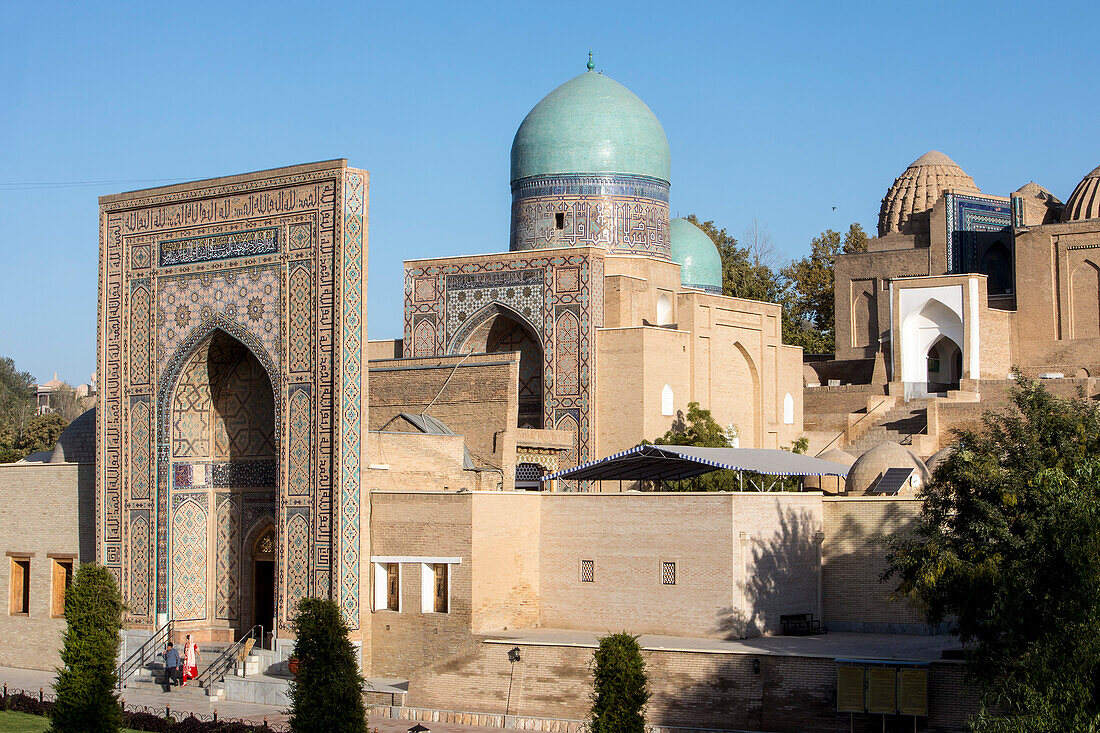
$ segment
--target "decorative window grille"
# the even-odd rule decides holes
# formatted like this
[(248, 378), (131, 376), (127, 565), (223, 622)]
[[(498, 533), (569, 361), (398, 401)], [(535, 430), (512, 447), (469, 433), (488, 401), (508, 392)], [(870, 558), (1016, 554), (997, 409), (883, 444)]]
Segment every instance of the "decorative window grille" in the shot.
[(516, 490), (537, 490), (541, 489), (540, 479), (545, 473), (544, 467), (538, 464), (532, 463), (519, 463), (516, 468), (515, 483)]
[(580, 576), (581, 582), (587, 582), (589, 583), (594, 582), (594, 560), (581, 560), (580, 569)]
[(661, 578), (662, 584), (669, 585), (676, 585), (676, 562), (662, 562), (662, 567)]

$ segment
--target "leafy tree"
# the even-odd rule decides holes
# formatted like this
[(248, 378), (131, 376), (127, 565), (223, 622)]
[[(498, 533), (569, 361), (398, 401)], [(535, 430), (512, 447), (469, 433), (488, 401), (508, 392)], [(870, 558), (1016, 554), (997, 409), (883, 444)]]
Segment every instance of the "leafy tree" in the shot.
[(642, 656), (637, 637), (624, 632), (599, 638), (599, 647), (594, 653), (592, 663), (593, 685), (590, 732), (595, 733), (645, 733), (645, 709), (650, 696), (645, 661)]
[(983, 689), (983, 710), (972, 725), (979, 731), (1033, 731), (1098, 730), (1100, 718), (1100, 548), (1100, 407), (1081, 396), (1074, 400), (1053, 396), (1035, 381), (1023, 379), (1013, 393), (1011, 409), (985, 415), (983, 431), (960, 432), (953, 452), (939, 467), (925, 489), (923, 511), (913, 534), (889, 537), (889, 576), (899, 579), (898, 592), (921, 601), (930, 623), (953, 622), (967, 647), (968, 669)]
[(841, 234), (830, 229), (811, 240), (811, 254), (789, 264), (780, 271), (785, 286), (783, 335), (785, 343), (802, 346), (810, 353), (829, 353), (835, 350), (834, 317), (834, 300), (835, 262), (837, 255), (866, 251), (868, 238), (860, 225), (854, 222), (842, 239)]
[[(668, 431), (653, 442), (657, 445), (668, 445), (714, 447), (730, 447), (730, 432), (736, 428), (723, 429), (714, 419), (710, 410), (702, 408), (698, 402), (689, 402), (686, 417), (681, 413)], [(663, 484), (661, 488), (676, 491), (730, 491), (739, 489), (739, 478), (736, 472), (728, 470), (718, 470), (683, 481), (674, 481)]]
[(292, 703), (290, 725), (294, 733), (311, 733), (315, 731), (331, 731), (335, 733), (362, 733), (365, 729), (365, 713), (362, 697), (362, 680), (352, 644), (348, 638), (348, 629), (335, 602), (317, 598), (306, 598), (301, 601), (293, 624), (297, 637), (293, 654), (299, 659), (299, 670), (295, 681), (291, 683), (290, 696)]
[(57, 414), (46, 414), (33, 416), (28, 422), (21, 438), (16, 442), (16, 447), (26, 455), (36, 451), (51, 450), (69, 422)]
[(13, 360), (7, 357), (0, 357), (0, 462), (11, 462), (27, 455), (17, 447), (27, 423), (36, 414), (33, 401), (35, 380), (29, 373), (18, 371)]
[(117, 678), (116, 666), (124, 606), (113, 575), (103, 565), (83, 564), (77, 569), (73, 583), (65, 595), (65, 615), (68, 627), (64, 637), (61, 658), (64, 666), (59, 669), (55, 685), (56, 701), (50, 713), (52, 733), (116, 733), (122, 723), (122, 711), (115, 693)]
[(770, 238), (758, 225), (755, 232), (750, 230), (751, 249), (740, 245), (737, 239), (723, 228), (718, 228), (713, 221), (701, 221), (692, 213), (686, 219), (704, 231), (714, 242), (721, 256), (723, 273), (723, 291), (725, 295), (769, 302), (779, 302), (781, 291), (778, 276), (769, 265), (770, 256), (769, 252)]

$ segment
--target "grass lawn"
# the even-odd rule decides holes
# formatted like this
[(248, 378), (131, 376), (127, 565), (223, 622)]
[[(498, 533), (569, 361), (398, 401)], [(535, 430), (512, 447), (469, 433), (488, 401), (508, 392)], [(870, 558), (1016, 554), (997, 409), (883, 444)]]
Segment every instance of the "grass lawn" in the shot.
[[(43, 733), (49, 726), (49, 718), (42, 716), (37, 716), (19, 712), (9, 711), (0, 711), (0, 731), (7, 733)], [(126, 733), (138, 733), (129, 729), (121, 729)]]

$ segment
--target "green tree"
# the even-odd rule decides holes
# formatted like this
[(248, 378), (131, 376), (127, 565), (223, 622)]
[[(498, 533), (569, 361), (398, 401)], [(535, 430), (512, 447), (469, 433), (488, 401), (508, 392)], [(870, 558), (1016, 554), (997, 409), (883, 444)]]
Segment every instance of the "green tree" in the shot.
[(293, 619), (293, 627), (297, 636), (294, 651), (299, 663), (298, 675), (291, 684), (290, 695), (292, 703), (290, 725), (294, 733), (311, 733), (315, 731), (330, 731), (334, 733), (362, 733), (365, 729), (365, 712), (362, 697), (362, 680), (353, 647), (348, 637), (348, 629), (335, 602), (317, 598), (306, 598), (299, 603), (297, 616)]
[(0, 462), (11, 462), (24, 457), (26, 453), (17, 447), (27, 423), (35, 415), (34, 394), (35, 379), (28, 373), (19, 371), (10, 357), (0, 357)]
[(968, 669), (983, 691), (983, 710), (972, 725), (979, 731), (1033, 731), (1098, 730), (1100, 722), (1100, 569), (1100, 409), (1093, 401), (1054, 397), (1037, 382), (1023, 379), (1013, 394), (1011, 409), (985, 415), (983, 430), (961, 432), (950, 456), (940, 465), (925, 490), (922, 513), (913, 534), (888, 537), (890, 566), (886, 576), (899, 579), (898, 592), (922, 603), (930, 623), (952, 622), (967, 648)]
[(68, 423), (61, 415), (52, 414), (36, 415), (29, 420), (16, 446), (22, 452), (24, 456), (36, 451), (51, 450), (55, 444)]
[(590, 733), (645, 733), (645, 709), (650, 696), (645, 661), (642, 656), (637, 637), (624, 632), (599, 638), (599, 647), (594, 653), (591, 667), (594, 680), (591, 713)]
[(829, 353), (835, 351), (834, 307), (835, 260), (838, 254), (847, 254), (866, 251), (868, 238), (860, 225), (854, 222), (844, 236), (830, 228), (812, 240), (810, 254), (785, 266), (780, 273), (784, 283), (783, 318), (784, 343), (803, 346), (808, 353)]
[(686, 219), (700, 228), (713, 240), (721, 256), (723, 275), (723, 291), (725, 295), (768, 302), (779, 302), (782, 292), (777, 275), (769, 265), (770, 251), (770, 240), (763, 229), (755, 223), (749, 234), (753, 247), (742, 247), (736, 238), (710, 220), (702, 222), (692, 213)]
[(117, 681), (117, 659), (124, 606), (113, 575), (103, 565), (83, 564), (77, 569), (73, 583), (65, 595), (65, 613), (67, 627), (61, 652), (63, 667), (59, 669), (55, 685), (56, 701), (50, 712), (52, 733), (116, 733), (122, 723), (122, 711), (115, 692)]
[[(711, 447), (730, 447), (730, 432), (736, 429), (732, 426), (725, 429), (715, 421), (710, 410), (701, 407), (698, 402), (690, 402), (686, 416), (681, 413), (668, 431), (653, 442), (657, 445), (669, 445)], [(723, 469), (704, 474), (687, 480), (669, 482), (661, 485), (662, 489), (676, 491), (724, 491), (737, 490), (739, 486), (739, 478), (736, 472)]]

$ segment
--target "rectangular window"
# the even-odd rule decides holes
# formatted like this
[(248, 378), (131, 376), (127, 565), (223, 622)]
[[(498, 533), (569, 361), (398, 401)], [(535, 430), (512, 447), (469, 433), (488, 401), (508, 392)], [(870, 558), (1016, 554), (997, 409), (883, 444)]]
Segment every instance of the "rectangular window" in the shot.
[(555, 226), (557, 230), (564, 230), (564, 213), (560, 212), (555, 214)]
[(387, 589), (386, 600), (386, 609), (393, 611), (400, 611), (400, 564), (396, 563), (388, 563), (386, 566)]
[(440, 563), (433, 565), (434, 583), (434, 612), (441, 613), (445, 613), (449, 612), (449, 573), (447, 564)]
[(30, 585), (30, 557), (11, 557), (10, 586), (10, 598), (9, 613), (13, 615), (29, 615)]
[(587, 582), (589, 583), (594, 582), (594, 560), (580, 560), (580, 578), (581, 582)]
[(63, 617), (65, 612), (65, 594), (72, 582), (73, 568), (73, 559), (53, 558), (52, 563), (51, 617)]
[(676, 585), (676, 562), (666, 562), (662, 562), (661, 577), (662, 584), (667, 585)]

